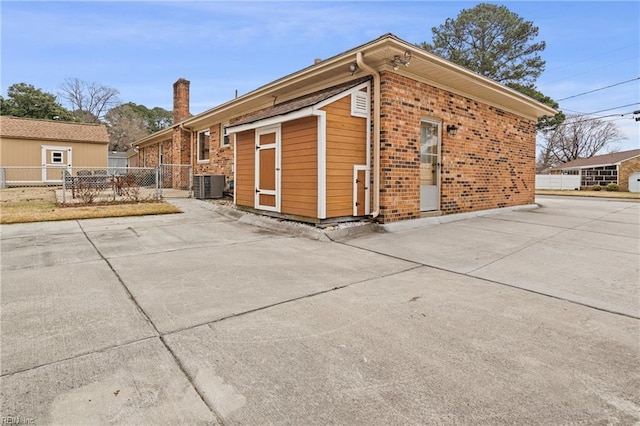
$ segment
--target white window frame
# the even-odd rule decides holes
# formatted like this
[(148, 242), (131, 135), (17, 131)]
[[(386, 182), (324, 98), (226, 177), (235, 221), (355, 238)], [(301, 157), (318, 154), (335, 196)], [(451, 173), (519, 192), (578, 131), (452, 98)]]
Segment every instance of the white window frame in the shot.
[(227, 124), (222, 124), (221, 127), (220, 147), (223, 148), (231, 147), (235, 141), (235, 133), (229, 134), (228, 131), (229, 123), (225, 123)]
[[(210, 161), (210, 130), (208, 129), (204, 129), (206, 130), (198, 131), (197, 136), (197, 162), (200, 163), (209, 163)], [(201, 158), (201, 151), (202, 153), (201, 144), (201, 135), (205, 135), (209, 139), (208, 142), (207, 158)]]
[[(54, 151), (51, 151), (51, 160), (50, 164), (64, 164), (64, 151), (58, 150)], [(59, 155), (59, 161), (55, 161), (57, 160), (53, 157), (57, 154)]]

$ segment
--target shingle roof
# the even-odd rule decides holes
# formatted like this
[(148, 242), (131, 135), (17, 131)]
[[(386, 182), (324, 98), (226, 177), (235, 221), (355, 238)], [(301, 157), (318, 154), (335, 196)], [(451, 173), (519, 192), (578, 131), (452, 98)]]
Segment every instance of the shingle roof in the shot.
[(0, 116), (0, 136), (23, 139), (51, 140), (77, 142), (102, 143), (106, 144), (110, 141), (105, 125), (99, 124), (74, 123), (70, 122), (45, 120)]
[(640, 149), (635, 149), (633, 150), (625, 151), (595, 156), (588, 158), (574, 160), (555, 167), (554, 169), (571, 169), (615, 164), (635, 157), (640, 156)]
[(288, 101), (282, 103), (266, 109), (249, 114), (237, 122), (235, 122), (231, 125), (237, 126), (254, 122), (268, 118), (287, 114), (319, 103), (370, 79), (370, 77), (364, 77), (338, 85), (316, 92)]

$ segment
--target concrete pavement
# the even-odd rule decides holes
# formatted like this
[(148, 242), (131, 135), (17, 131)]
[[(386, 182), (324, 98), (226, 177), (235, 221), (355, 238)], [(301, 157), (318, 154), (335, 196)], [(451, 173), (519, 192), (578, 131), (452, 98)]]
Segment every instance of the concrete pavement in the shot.
[(368, 234), (333, 242), (318, 230), (243, 215), (229, 216), (212, 204), (196, 200), (174, 200), (186, 213), (177, 215), (1, 226), (1, 415), (4, 423), (59, 424), (633, 424), (640, 422), (640, 301), (639, 296), (640, 204), (597, 200), (570, 200), (548, 197), (538, 199), (541, 208), (506, 212), (435, 225), (390, 227), (394, 232)]

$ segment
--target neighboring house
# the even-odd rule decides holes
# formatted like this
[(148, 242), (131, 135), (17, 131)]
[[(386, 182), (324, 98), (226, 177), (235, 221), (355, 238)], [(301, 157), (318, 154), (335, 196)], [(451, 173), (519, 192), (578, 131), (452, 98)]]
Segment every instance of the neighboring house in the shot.
[(47, 183), (56, 184), (61, 182), (63, 171), (81, 168), (107, 168), (108, 148), (109, 139), (105, 125), (21, 118), (0, 116), (0, 167), (2, 171), (1, 181), (5, 184), (30, 184)]
[(174, 126), (135, 142), (140, 166), (153, 166), (160, 162), (192, 165), (196, 174), (222, 174), (233, 183), (235, 205), (240, 208), (315, 223), (364, 217), (370, 217), (384, 223), (421, 217), (529, 204), (534, 202), (535, 144), (537, 118), (557, 112), (522, 94), (428, 52), (391, 34), (387, 34), (368, 43), (312, 65), (195, 116), (189, 116), (189, 82), (180, 78), (174, 85)]
[(128, 165), (128, 154), (129, 153), (125, 152), (112, 151), (108, 153), (108, 174), (115, 174), (124, 173)]
[(591, 187), (595, 185), (605, 186), (611, 183), (618, 184), (620, 191), (640, 192), (640, 149), (639, 149), (594, 156), (589, 158), (574, 160), (555, 167), (551, 171), (552, 175), (557, 173), (579, 175), (581, 176), (581, 187)]

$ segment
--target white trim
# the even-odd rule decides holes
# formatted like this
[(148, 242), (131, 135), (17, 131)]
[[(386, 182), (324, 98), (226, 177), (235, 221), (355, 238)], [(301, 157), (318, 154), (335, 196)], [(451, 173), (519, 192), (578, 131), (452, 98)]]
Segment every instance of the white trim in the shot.
[[(54, 164), (56, 165), (63, 164), (64, 162), (64, 150), (52, 150), (48, 152), (50, 152), (51, 158), (50, 164)], [(56, 161), (56, 158), (54, 158), (54, 154), (59, 154), (59, 161)]]
[(236, 173), (237, 169), (237, 140), (234, 136), (233, 147), (233, 185), (234, 183), (233, 190), (233, 204), (237, 206), (237, 177)]
[[(421, 128), (423, 123), (429, 123), (437, 126), (438, 132), (437, 150), (436, 159), (436, 208), (432, 210), (423, 210), (420, 208), (419, 212), (428, 211), (439, 211), (441, 207), (440, 203), (441, 197), (441, 168), (442, 146), (442, 121), (438, 119), (434, 118), (421, 118), (420, 123), (420, 134), (421, 132)], [(421, 150), (422, 141), (420, 141), (420, 150)], [(421, 158), (419, 164), (421, 164), (422, 159)], [(420, 158), (422, 155), (420, 151)]]
[[(211, 147), (210, 134), (210, 129), (204, 129), (206, 130), (197, 131), (196, 136), (196, 159), (198, 164), (205, 164), (210, 163), (210, 151)], [(209, 139), (208, 148), (209, 158), (205, 159), (201, 159), (200, 156), (201, 151), (200, 146), (200, 135), (202, 134), (206, 134), (206, 135)]]
[(47, 167), (60, 168), (65, 168), (65, 162), (59, 163), (52, 163), (47, 162), (47, 152), (50, 151), (62, 152), (67, 151), (66, 165), (67, 171), (71, 172), (72, 168), (72, 147), (65, 146), (45, 145), (41, 145), (41, 161), (42, 167), (41, 178), (42, 182), (57, 182), (62, 180), (55, 179), (47, 180)]
[[(255, 160), (254, 178), (256, 190), (260, 188), (260, 157), (258, 153), (259, 149), (275, 149), (275, 190), (264, 190), (260, 189), (260, 192), (255, 192), (254, 199), (254, 207), (257, 209), (280, 212), (281, 204), (281, 175), (280, 171), (281, 167), (281, 124), (256, 129), (255, 134)], [(260, 194), (267, 195), (275, 195), (275, 206), (267, 206), (259, 204)], [(275, 142), (270, 144), (260, 145), (260, 136), (266, 134), (270, 134), (275, 132)]]
[(327, 198), (326, 185), (326, 128), (327, 122), (326, 115), (326, 111), (315, 111), (315, 115), (318, 117), (317, 124), (317, 196), (317, 214), (319, 219), (326, 219), (327, 214), (326, 196)]
[[(220, 134), (219, 147), (222, 148), (227, 148), (231, 146), (232, 142), (231, 144), (232, 136), (235, 141), (235, 133), (233, 133), (229, 132), (229, 122), (222, 124), (221, 122), (220, 127)], [(224, 144), (225, 138), (226, 136), (228, 139), (228, 143)]]
[(370, 215), (369, 190), (369, 167), (365, 165), (354, 165), (353, 168), (353, 216), (358, 216), (357, 207), (357, 180), (359, 171), (365, 171), (365, 204), (364, 215)]

